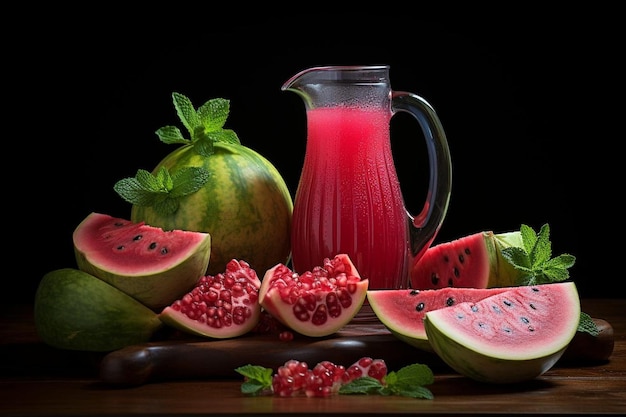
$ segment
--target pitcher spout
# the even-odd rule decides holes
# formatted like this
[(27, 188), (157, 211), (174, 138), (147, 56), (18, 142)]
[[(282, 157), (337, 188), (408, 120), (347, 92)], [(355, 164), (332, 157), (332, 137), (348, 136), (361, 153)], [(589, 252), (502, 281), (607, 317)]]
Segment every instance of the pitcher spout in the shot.
[(335, 82), (343, 80), (354, 81), (355, 74), (360, 80), (381, 81), (387, 80), (387, 74), (389, 69), (389, 65), (355, 65), (353, 66), (322, 66), (309, 68), (301, 71), (293, 76), (282, 85), (281, 90), (299, 90), (303, 85), (318, 82), (322, 83)]
[(353, 87), (360, 86), (376, 91), (386, 92), (389, 87), (389, 65), (355, 65), (353, 66), (322, 66), (309, 68), (299, 72), (286, 81), (281, 87), (281, 91), (291, 91), (297, 94), (304, 100), (306, 109), (321, 107), (335, 106), (343, 103), (361, 100), (368, 95), (358, 88)]

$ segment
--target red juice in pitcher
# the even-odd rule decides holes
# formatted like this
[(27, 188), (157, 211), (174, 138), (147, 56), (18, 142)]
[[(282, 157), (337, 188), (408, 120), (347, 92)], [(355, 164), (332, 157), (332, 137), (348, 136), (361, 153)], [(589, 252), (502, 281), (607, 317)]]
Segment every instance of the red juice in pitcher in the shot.
[(305, 158), (294, 204), (292, 231), (292, 255), (293, 269), (300, 273), (322, 264), (323, 258), (331, 258), (340, 253), (348, 254), (362, 277), (369, 280), (369, 289), (395, 289), (408, 287), (409, 238), (409, 220), (402, 196), (391, 151), (389, 125), (391, 113), (383, 108), (337, 106), (316, 108), (307, 110), (307, 141)]

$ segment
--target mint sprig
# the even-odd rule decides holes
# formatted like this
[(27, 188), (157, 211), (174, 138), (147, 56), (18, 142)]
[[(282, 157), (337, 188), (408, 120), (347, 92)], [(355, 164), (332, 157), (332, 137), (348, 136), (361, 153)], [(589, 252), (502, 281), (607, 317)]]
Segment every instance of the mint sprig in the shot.
[(163, 143), (174, 144), (193, 145), (195, 151), (203, 156), (211, 156), (214, 152), (214, 143), (218, 142), (236, 144), (240, 144), (240, 140), (233, 130), (223, 128), (230, 112), (230, 101), (222, 98), (211, 99), (197, 109), (195, 109), (190, 99), (182, 94), (174, 92), (172, 95), (174, 106), (181, 121), (190, 135), (189, 139), (185, 138), (180, 130), (174, 126), (166, 126), (157, 130), (156, 134)]
[[(404, 396), (421, 399), (433, 399), (434, 397), (431, 391), (424, 386), (434, 383), (434, 374), (428, 366), (420, 364), (414, 364), (403, 367), (396, 372), (392, 371), (388, 373), (384, 380), (384, 384), (376, 379), (369, 376), (358, 378), (341, 386), (338, 393), (344, 395), (352, 395), (356, 394), (367, 395), (383, 395), (388, 396), (393, 395)], [(273, 395), (272, 382), (273, 369), (248, 364), (235, 369), (235, 371), (244, 376), (244, 381), (240, 387), (243, 394), (255, 396), (262, 395)]]
[(209, 171), (200, 167), (190, 167), (182, 168), (171, 174), (165, 167), (161, 167), (155, 176), (146, 170), (139, 169), (134, 178), (125, 178), (117, 182), (114, 186), (114, 190), (127, 202), (140, 206), (151, 206), (158, 212), (165, 214), (172, 214), (178, 209), (180, 198), (195, 192), (204, 186), (210, 177)]
[(502, 249), (502, 254), (504, 258), (514, 266), (514, 268), (524, 273), (520, 282), (521, 285), (533, 285), (558, 282), (569, 279), (569, 273), (568, 269), (574, 265), (575, 261), (575, 256), (568, 254), (562, 254), (556, 257), (552, 258), (552, 249), (550, 239), (550, 229), (548, 224), (544, 224), (541, 228), (538, 234), (529, 226), (522, 224), (520, 230), (523, 247), (513, 246)]
[(244, 376), (245, 380), (241, 386), (241, 392), (248, 395), (272, 395), (272, 380), (273, 370), (271, 369), (256, 365), (252, 365), (248, 364), (235, 369), (235, 371)]

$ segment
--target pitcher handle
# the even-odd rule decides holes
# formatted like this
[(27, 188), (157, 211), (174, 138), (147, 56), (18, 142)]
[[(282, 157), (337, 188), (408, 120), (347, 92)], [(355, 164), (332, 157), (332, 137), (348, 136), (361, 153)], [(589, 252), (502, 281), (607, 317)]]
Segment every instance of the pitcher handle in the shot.
[(409, 113), (417, 120), (425, 137), (429, 160), (429, 170), (430, 176), (427, 197), (421, 212), (415, 217), (407, 211), (409, 218), (410, 247), (413, 263), (417, 261), (430, 246), (439, 231), (447, 212), (451, 191), (452, 170), (450, 154), (446, 136), (439, 118), (431, 105), (421, 97), (412, 93), (401, 91), (392, 91), (391, 100), (392, 115), (401, 112)]

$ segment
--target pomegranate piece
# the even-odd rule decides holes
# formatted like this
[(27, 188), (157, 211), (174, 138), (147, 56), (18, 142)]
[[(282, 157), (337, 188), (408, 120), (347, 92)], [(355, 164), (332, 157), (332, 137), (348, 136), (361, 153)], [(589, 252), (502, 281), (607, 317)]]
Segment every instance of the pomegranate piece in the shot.
[(292, 330), (303, 335), (313, 337), (321, 337), (333, 334), (349, 323), (360, 310), (366, 298), (369, 281), (361, 278), (358, 272), (348, 256), (344, 254), (338, 254), (333, 258), (324, 260), (322, 265), (301, 274), (296, 273), (283, 264), (278, 264), (265, 273), (259, 293), (259, 304), (275, 319)]
[(199, 336), (215, 338), (231, 338), (243, 335), (251, 331), (258, 325), (261, 318), (261, 309), (258, 299), (258, 293), (261, 283), (254, 269), (245, 261), (233, 259), (228, 263), (224, 272), (214, 276), (208, 275), (200, 278), (193, 289), (164, 309), (159, 315), (161, 321), (184, 332)]

